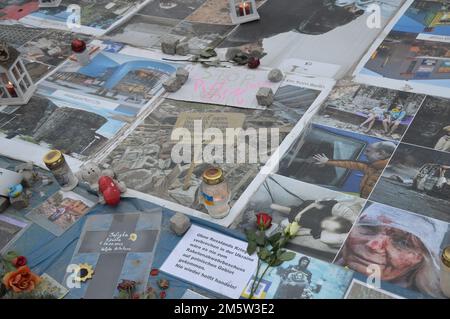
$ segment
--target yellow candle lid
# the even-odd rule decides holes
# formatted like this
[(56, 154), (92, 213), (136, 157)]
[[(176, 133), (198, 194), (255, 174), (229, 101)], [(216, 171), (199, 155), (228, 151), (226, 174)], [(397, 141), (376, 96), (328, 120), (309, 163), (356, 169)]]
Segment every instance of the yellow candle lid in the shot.
[(204, 182), (209, 185), (213, 185), (218, 184), (223, 181), (223, 172), (221, 168), (213, 167), (206, 169), (203, 173), (202, 177)]
[(59, 161), (63, 155), (62, 154), (60, 151), (56, 150), (51, 150), (44, 156), (43, 160), (46, 165), (51, 165)]
[(442, 261), (446, 266), (450, 267), (450, 246), (446, 247), (443, 251), (442, 256)]

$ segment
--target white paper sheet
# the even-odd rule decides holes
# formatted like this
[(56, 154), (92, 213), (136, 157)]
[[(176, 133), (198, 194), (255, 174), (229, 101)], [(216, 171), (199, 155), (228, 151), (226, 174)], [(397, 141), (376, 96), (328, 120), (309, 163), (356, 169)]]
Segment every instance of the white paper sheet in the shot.
[(266, 87), (271, 88), (275, 95), (280, 83), (270, 82), (267, 78), (269, 71), (260, 69), (254, 70), (248, 69), (246, 66), (225, 68), (211, 67), (207, 68), (197, 64), (190, 73), (188, 81), (178, 91), (167, 95), (171, 99), (229, 106), (254, 109), (265, 109), (266, 107), (258, 105), (256, 97), (257, 90), (262, 87)]
[(216, 292), (222, 295), (235, 299), (239, 298), (246, 284), (250, 279), (256, 269), (257, 263), (257, 259), (256, 254), (249, 256), (246, 252), (247, 243), (225, 235), (194, 225), (193, 224), (166, 260), (160, 269), (167, 273), (205, 288)]

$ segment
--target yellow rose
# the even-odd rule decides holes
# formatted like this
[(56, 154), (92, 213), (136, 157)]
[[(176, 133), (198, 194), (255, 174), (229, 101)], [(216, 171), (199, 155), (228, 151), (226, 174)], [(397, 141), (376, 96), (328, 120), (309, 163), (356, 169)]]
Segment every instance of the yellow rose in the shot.
[(295, 221), (287, 225), (287, 227), (285, 229), (285, 234), (290, 237), (294, 237), (296, 235), (300, 228), (300, 225)]

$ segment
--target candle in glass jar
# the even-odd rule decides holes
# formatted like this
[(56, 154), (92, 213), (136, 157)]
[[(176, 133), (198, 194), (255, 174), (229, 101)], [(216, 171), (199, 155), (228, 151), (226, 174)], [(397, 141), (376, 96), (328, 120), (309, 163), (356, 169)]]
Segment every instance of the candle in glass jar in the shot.
[(207, 209), (210, 216), (218, 219), (223, 218), (228, 214), (230, 209), (229, 202), (230, 198), (230, 194), (227, 182), (224, 178), (223, 171), (219, 168), (211, 167), (204, 171), (202, 178), (203, 180), (200, 189), (201, 200)]
[(13, 84), (11, 82), (7, 82), (9, 83), (6, 86), (6, 88), (8, 92), (11, 97), (17, 97), (17, 94)]
[(249, 15), (250, 13), (250, 6), (248, 2), (244, 2), (239, 4), (239, 14), (240, 16)]
[(87, 47), (86, 42), (80, 39), (77, 38), (73, 40), (71, 44), (72, 50), (76, 57), (78, 63), (82, 66), (87, 66), (90, 62), (90, 58), (89, 51)]

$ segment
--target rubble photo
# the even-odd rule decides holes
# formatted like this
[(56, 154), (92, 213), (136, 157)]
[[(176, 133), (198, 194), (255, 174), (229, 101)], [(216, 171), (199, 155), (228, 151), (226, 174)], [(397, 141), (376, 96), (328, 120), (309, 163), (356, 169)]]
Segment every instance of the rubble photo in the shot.
[(450, 221), (450, 216), (448, 211), (450, 186), (449, 182), (450, 174), (450, 154), (407, 144), (400, 144), (376, 187), (370, 197), (371, 200), (414, 212), (418, 214), (446, 221)]
[[(381, 138), (393, 140), (400, 140), (413, 120), (415, 115), (421, 106), (425, 98), (424, 95), (408, 93), (399, 91), (376, 87), (363, 85), (357, 85), (351, 82), (345, 81), (340, 81), (336, 87), (313, 120), (313, 122), (329, 126), (354, 132), (358, 132)], [(391, 127), (386, 126), (389, 120), (393, 123)]]
[[(171, 139), (172, 132), (178, 124), (189, 129), (193, 136), (193, 120), (201, 120), (205, 127), (220, 127), (224, 133), (226, 128), (242, 128), (245, 135), (245, 130), (271, 127), (280, 129), (279, 141), (281, 142), (318, 96), (318, 91), (292, 86), (284, 86), (277, 94), (272, 108), (262, 111), (234, 108), (226, 109), (218, 105), (183, 102), (167, 99), (160, 105), (115, 149), (108, 156), (102, 163), (115, 169), (120, 179), (138, 191), (164, 198), (186, 206), (201, 210), (201, 205), (198, 201), (198, 189), (203, 171), (213, 163), (207, 163), (191, 164), (187, 163), (175, 164), (171, 158), (172, 149), (178, 141)], [(237, 200), (241, 194), (253, 179), (264, 164), (261, 159), (267, 160), (273, 150), (270, 148), (278, 141), (272, 141), (267, 133), (257, 137), (266, 139), (268, 154), (264, 157), (260, 157), (256, 163), (226, 163), (220, 164), (227, 179), (231, 181), (231, 202)], [(249, 152), (252, 152), (246, 138), (245, 151), (245, 158), (249, 158)], [(232, 145), (234, 158), (238, 157), (237, 145)], [(224, 155), (227, 150), (227, 145), (223, 145), (222, 150)], [(209, 144), (209, 141), (203, 141), (203, 147)]]

